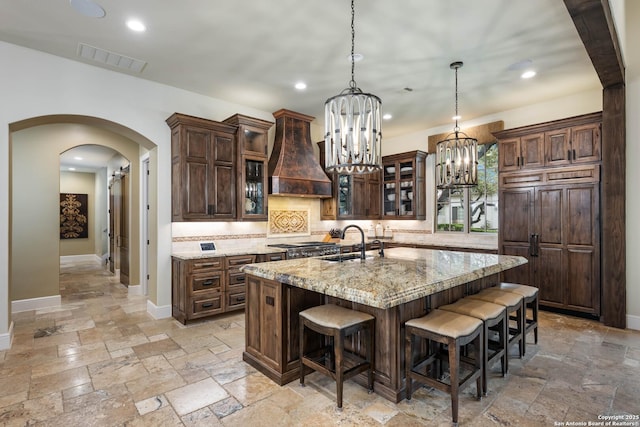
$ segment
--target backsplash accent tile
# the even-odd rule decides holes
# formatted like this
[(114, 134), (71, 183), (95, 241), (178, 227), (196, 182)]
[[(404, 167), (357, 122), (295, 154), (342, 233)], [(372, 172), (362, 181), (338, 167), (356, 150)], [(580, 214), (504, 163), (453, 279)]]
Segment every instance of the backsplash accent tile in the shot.
[(268, 236), (297, 235), (311, 235), (310, 224), (310, 210), (269, 210), (268, 230), (267, 232)]

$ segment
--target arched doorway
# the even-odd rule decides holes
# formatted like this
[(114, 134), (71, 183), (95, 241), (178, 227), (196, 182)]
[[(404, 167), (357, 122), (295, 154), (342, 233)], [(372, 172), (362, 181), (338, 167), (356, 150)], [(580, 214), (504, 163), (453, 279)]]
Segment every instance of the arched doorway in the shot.
[[(132, 160), (130, 170), (131, 187), (130, 283), (139, 290), (142, 277), (140, 265), (141, 252), (146, 249), (146, 242), (141, 240), (140, 221), (142, 206), (140, 191), (140, 179), (143, 153), (156, 150), (155, 144), (132, 130), (113, 122), (98, 118), (85, 116), (55, 115), (28, 119), (11, 125), (10, 192), (10, 292), (13, 309), (17, 300), (20, 308), (28, 309), (54, 305), (59, 301), (59, 199), (59, 170), (58, 155), (66, 150), (89, 142), (110, 147)], [(156, 230), (150, 230), (151, 236), (155, 235)]]

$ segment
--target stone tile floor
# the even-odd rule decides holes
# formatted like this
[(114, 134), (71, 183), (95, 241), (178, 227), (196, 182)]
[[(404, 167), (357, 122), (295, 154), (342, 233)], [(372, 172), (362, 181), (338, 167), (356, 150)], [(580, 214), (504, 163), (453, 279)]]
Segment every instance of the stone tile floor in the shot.
[[(154, 320), (146, 313), (146, 297), (129, 295), (111, 274), (93, 263), (62, 266), (60, 278), (62, 303), (60, 307), (13, 314), (15, 336), (11, 350), (0, 352), (0, 424), (8, 426), (336, 426), (417, 426), (450, 425), (450, 397), (427, 387), (416, 391), (412, 400), (394, 404), (349, 381), (345, 386), (344, 411), (335, 411), (335, 383), (316, 373), (307, 377), (307, 387), (301, 388), (296, 381), (281, 388), (241, 360), (244, 341), (244, 315), (239, 313), (185, 326), (172, 319)], [(460, 424), (472, 426), (552, 426), (570, 422), (596, 422), (604, 415), (640, 416), (640, 332), (608, 328), (594, 321), (541, 312), (539, 345), (528, 344), (525, 360), (511, 359), (509, 375), (500, 378), (498, 363), (491, 369), (489, 394), (480, 401), (475, 400), (474, 386), (466, 390), (460, 400)]]

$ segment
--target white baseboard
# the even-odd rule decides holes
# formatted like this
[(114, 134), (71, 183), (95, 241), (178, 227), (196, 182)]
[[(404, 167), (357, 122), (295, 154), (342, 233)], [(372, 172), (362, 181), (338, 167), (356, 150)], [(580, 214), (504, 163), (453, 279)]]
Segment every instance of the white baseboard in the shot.
[(67, 263), (88, 262), (96, 262), (100, 263), (105, 261), (101, 257), (95, 254), (84, 254), (80, 255), (60, 256), (60, 263)]
[(172, 316), (171, 309), (171, 305), (161, 306), (159, 307), (157, 306), (149, 300), (147, 300), (147, 311), (153, 318), (157, 320), (166, 318), (170, 318)]
[(14, 322), (12, 321), (9, 326), (9, 329), (7, 333), (4, 333), (0, 334), (0, 351), (5, 350), (7, 350), (11, 348), (11, 346), (13, 338), (13, 330)]
[(16, 300), (11, 302), (11, 312), (14, 313), (45, 308), (50, 307), (61, 306), (61, 295), (55, 295), (53, 296), (42, 297), (29, 299), (20, 300)]
[(630, 329), (636, 330), (640, 330), (640, 316), (628, 315), (627, 316), (627, 328)]
[(143, 295), (142, 288), (142, 286), (140, 285), (130, 285), (128, 286), (127, 287), (129, 296), (130, 295)]

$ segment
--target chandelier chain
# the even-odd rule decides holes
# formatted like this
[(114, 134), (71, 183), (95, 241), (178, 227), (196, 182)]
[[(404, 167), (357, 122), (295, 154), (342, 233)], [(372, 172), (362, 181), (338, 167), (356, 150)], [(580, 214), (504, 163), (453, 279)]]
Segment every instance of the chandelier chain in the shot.
[(458, 120), (459, 116), (458, 111), (458, 68), (460, 67), (456, 67), (455, 70), (455, 127), (454, 132), (458, 132), (460, 128), (459, 127)]
[(350, 55), (351, 63), (351, 80), (349, 84), (352, 91), (356, 89), (357, 85), (355, 81), (355, 52), (354, 48), (355, 44), (355, 27), (354, 23), (355, 13), (354, 0), (352, 0), (351, 3), (351, 57)]

